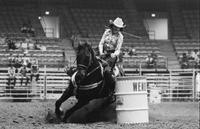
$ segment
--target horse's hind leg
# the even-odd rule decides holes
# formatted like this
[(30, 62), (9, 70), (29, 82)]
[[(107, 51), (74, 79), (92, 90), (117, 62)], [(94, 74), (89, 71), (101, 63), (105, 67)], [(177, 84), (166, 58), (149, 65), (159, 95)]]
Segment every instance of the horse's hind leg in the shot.
[(60, 118), (60, 117), (62, 113), (60, 110), (60, 108), (61, 104), (65, 101), (70, 97), (73, 95), (73, 89), (74, 89), (72, 84), (70, 81), (70, 84), (68, 88), (66, 88), (64, 92), (60, 98), (56, 101), (55, 106), (55, 112), (57, 117)]
[(75, 111), (79, 109), (85, 105), (89, 103), (89, 100), (81, 100), (83, 99), (77, 101), (79, 102), (75, 104), (77, 105), (74, 106), (66, 112), (64, 118), (63, 117), (63, 122), (66, 122), (67, 118), (71, 116)]

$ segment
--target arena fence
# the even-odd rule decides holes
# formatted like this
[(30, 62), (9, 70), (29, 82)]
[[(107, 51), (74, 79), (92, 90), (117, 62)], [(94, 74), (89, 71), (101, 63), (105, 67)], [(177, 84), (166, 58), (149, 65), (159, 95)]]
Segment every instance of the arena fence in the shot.
[[(36, 99), (40, 100), (51, 99), (55, 99), (59, 98), (69, 84), (69, 79), (71, 78), (65, 74), (64, 69), (50, 68), (49, 68), (43, 67), (45, 68), (40, 68), (40, 75), (38, 83), (34, 80), (26, 85), (22, 85), (20, 84), (20, 80), (18, 76), (17, 77), (16, 85), (15, 86), (11, 85), (9, 87), (6, 83), (8, 78), (7, 69), (5, 68), (1, 68), (0, 71), (0, 99), (27, 100), (31, 100)], [(197, 77), (197, 73), (200, 73), (200, 70), (190, 69), (184, 70), (180, 69), (182, 70), (171, 70), (167, 73), (153, 73), (149, 72), (147, 73), (143, 73), (142, 76), (145, 76), (147, 78), (148, 90), (148, 96), (150, 96), (150, 91), (154, 89), (159, 89), (160, 91), (161, 99), (162, 101), (185, 100), (199, 100), (200, 98), (199, 85)], [(133, 74), (128, 74), (128, 76), (136, 76), (141, 75), (140, 71), (140, 74)], [(128, 70), (129, 72), (130, 73), (130, 68), (129, 70), (125, 69), (125, 73)]]
[(40, 70), (39, 74), (40, 74), (38, 82), (35, 81), (35, 78), (33, 78), (33, 81), (28, 83), (27, 85), (23, 84), (25, 83), (25, 77), (22, 86), (20, 83), (20, 76), (16, 76), (16, 83), (15, 87), (12, 83), (9, 87), (7, 83), (8, 82), (8, 78), (7, 69), (3, 68), (0, 69), (1, 70), (0, 75), (0, 99), (8, 99), (21, 100), (40, 99), (54, 99), (59, 98), (62, 93), (68, 85), (70, 77), (68, 76), (66, 76), (66, 74), (63, 69), (52, 68), (48, 68), (44, 67), (45, 68), (40, 68)]
[(199, 83), (197, 83), (197, 76), (196, 76), (199, 71), (197, 70), (192, 69), (184, 70), (180, 69), (182, 70), (170, 70), (169, 73), (156, 73), (144, 74), (145, 77), (146, 75), (148, 85), (149, 97), (150, 95), (150, 91), (156, 89), (156, 90), (160, 90), (161, 99), (164, 101), (171, 100), (199, 100), (200, 97), (198, 87), (199, 87)]

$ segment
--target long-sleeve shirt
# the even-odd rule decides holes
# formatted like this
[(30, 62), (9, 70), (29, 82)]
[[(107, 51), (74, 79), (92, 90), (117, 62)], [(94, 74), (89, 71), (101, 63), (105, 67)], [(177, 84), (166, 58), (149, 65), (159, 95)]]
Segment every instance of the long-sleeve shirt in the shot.
[(27, 69), (25, 67), (21, 67), (21, 70), (20, 68), (19, 73), (22, 75), (20, 76), (26, 77), (27, 73)]
[[(112, 31), (110, 29), (106, 29), (100, 41), (99, 46), (99, 50), (100, 54), (103, 54), (103, 51), (112, 50), (114, 50), (114, 55), (119, 56), (121, 47), (123, 42), (123, 36), (121, 32), (119, 32), (116, 34), (112, 34)], [(105, 48), (106, 50), (103, 49)]]
[(11, 68), (9, 68), (8, 71), (9, 76), (13, 76), (11, 77), (15, 76), (15, 70), (17, 70), (13, 67)]

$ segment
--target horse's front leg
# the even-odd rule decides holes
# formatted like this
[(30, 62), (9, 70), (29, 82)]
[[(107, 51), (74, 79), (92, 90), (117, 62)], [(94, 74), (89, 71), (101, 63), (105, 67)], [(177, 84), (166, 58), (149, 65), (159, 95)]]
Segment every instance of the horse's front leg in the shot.
[(82, 100), (78, 100), (78, 101), (75, 106), (74, 106), (70, 109), (67, 111), (66, 112), (64, 118), (63, 117), (63, 122), (67, 122), (67, 118), (69, 118), (75, 111), (79, 109), (85, 105), (89, 103), (89, 100), (85, 100), (81, 99)]
[(56, 101), (55, 106), (55, 113), (58, 118), (60, 118), (62, 114), (62, 111), (60, 109), (61, 104), (66, 101), (69, 97), (73, 96), (73, 90), (74, 88), (72, 83), (71, 80), (69, 85), (65, 90), (61, 97)]

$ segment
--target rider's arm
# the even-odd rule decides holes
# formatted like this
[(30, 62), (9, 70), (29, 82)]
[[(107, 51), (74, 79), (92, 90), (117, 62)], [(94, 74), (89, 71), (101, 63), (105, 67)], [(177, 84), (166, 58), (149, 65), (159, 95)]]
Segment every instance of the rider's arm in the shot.
[(122, 47), (123, 40), (123, 36), (120, 32), (119, 37), (117, 41), (117, 45), (114, 53), (112, 53), (116, 56), (119, 56), (121, 47)]
[(109, 32), (111, 30), (107, 29), (106, 29), (100, 41), (99, 46), (99, 52), (101, 56), (103, 53), (103, 49), (104, 41), (106, 36)]

